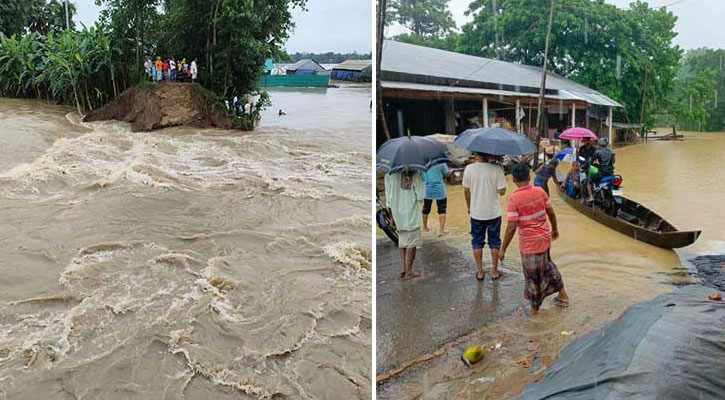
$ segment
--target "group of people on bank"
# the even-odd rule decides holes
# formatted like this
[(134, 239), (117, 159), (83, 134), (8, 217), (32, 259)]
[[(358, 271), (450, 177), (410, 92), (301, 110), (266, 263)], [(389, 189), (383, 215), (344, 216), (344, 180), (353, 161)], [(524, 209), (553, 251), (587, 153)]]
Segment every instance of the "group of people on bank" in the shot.
[(158, 55), (154, 61), (150, 57), (146, 57), (144, 64), (144, 69), (147, 79), (156, 82), (166, 81), (175, 82), (190, 81), (195, 82), (198, 76), (198, 66), (196, 58), (189, 63), (186, 59), (176, 60), (172, 58), (162, 60)]
[[(573, 197), (582, 197), (584, 202), (592, 201), (592, 186), (603, 178), (614, 174), (614, 155), (606, 139), (598, 139), (596, 146), (587, 138), (577, 152), (578, 156), (566, 177), (561, 180), (555, 174), (560, 161), (555, 157), (535, 171), (532, 186), (530, 166), (522, 162), (512, 165), (511, 173), (516, 189), (508, 198), (506, 206), (506, 226), (502, 241), (501, 234), (503, 220), (501, 198), (508, 191), (503, 169), (491, 154), (473, 153), (474, 161), (465, 167), (462, 182), (467, 210), (470, 220), (471, 245), (476, 269), (476, 279), (482, 282), (485, 278), (483, 250), (487, 244), (491, 253), (491, 276), (493, 280), (500, 279), (499, 264), (505, 257), (510, 244), (517, 231), (519, 235), (519, 249), (525, 281), (524, 296), (529, 301), (532, 312), (536, 314), (546, 297), (557, 293), (552, 302), (558, 306), (567, 307), (570, 302), (561, 275), (550, 256), (551, 243), (559, 237), (556, 215), (549, 199), (548, 181), (553, 178), (558, 188)], [(435, 201), (439, 218), (439, 235), (445, 235), (448, 200), (445, 178), (451, 173), (449, 167), (444, 163), (433, 166), (425, 172), (407, 171), (385, 174), (386, 198), (397, 227), (399, 252), (402, 268), (400, 275), (402, 279), (408, 280), (421, 275), (413, 269), (417, 248), (422, 245), (422, 231), (429, 231), (429, 218)]]

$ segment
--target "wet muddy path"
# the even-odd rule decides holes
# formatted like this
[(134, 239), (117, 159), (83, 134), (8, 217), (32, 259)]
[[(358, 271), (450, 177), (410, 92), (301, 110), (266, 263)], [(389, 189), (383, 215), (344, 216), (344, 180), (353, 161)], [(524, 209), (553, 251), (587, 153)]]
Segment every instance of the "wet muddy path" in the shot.
[[(369, 398), (372, 342), (370, 219), (370, 89), (340, 89), (314, 93), (284, 93), (280, 101), (298, 105), (282, 122), (269, 111), (257, 131), (248, 133), (180, 128), (134, 134), (125, 123), (105, 122), (77, 125), (66, 119), (67, 108), (36, 102), (0, 99), (0, 249), (4, 256), (0, 261), (0, 399), (185, 399), (257, 399)], [(295, 112), (304, 115), (304, 105), (326, 109), (332, 116), (315, 126), (296, 123)], [(358, 111), (334, 117), (332, 105)]]
[[(624, 195), (648, 206), (680, 229), (701, 229), (704, 233), (694, 245), (673, 252), (636, 241), (591, 220), (570, 207), (553, 192), (552, 202), (558, 215), (561, 238), (552, 245), (552, 257), (559, 267), (572, 300), (571, 308), (560, 309), (547, 302), (535, 320), (516, 311), (524, 302), (517, 253), (517, 243), (513, 243), (504, 268), (511, 273), (495, 283), (488, 276), (483, 284), (475, 282), (462, 186), (449, 186), (448, 217), (451, 234), (443, 239), (432, 233), (425, 234), (423, 255), (418, 266), (424, 276), (408, 284), (397, 282), (378, 285), (377, 310), (406, 310), (389, 318), (395, 322), (378, 324), (378, 357), (388, 361), (385, 369), (378, 368), (378, 397), (384, 399), (433, 399), (506, 398), (514, 396), (539, 377), (566, 344), (616, 318), (629, 306), (674, 289), (675, 285), (692, 282), (696, 270), (692, 262), (697, 256), (725, 254), (724, 208), (713, 205), (725, 197), (725, 187), (718, 184), (725, 176), (717, 160), (725, 147), (725, 134), (700, 134), (681, 142), (654, 142), (617, 149), (617, 172), (624, 176)], [(388, 270), (398, 271), (397, 259), (387, 255), (388, 244), (378, 235), (378, 280), (395, 279)], [(490, 349), (483, 361), (468, 369), (460, 360), (460, 355), (467, 346), (481, 344)], [(416, 308), (416, 316), (409, 309), (418, 305), (413, 294), (422, 289), (436, 296), (427, 300), (434, 306)], [(399, 334), (391, 328), (413, 326), (421, 333)], [(459, 316), (439, 318), (445, 308), (455, 308)], [(497, 298), (495, 309), (486, 309), (493, 295)], [(433, 215), (432, 231), (437, 231), (437, 218)], [(405, 339), (381, 342), (380, 337)], [(484, 253), (484, 263), (490, 267), (490, 258)], [(508, 195), (515, 189), (509, 178)], [(442, 260), (432, 254), (450, 257)], [(437, 336), (427, 333), (445, 331)]]

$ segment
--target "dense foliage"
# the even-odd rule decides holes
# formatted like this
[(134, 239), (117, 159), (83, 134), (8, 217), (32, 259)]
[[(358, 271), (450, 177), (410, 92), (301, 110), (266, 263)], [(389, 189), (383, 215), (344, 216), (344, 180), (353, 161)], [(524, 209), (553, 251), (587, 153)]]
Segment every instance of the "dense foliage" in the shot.
[(669, 99), (668, 113), (657, 121), (665, 124), (678, 123), (681, 128), (688, 130), (725, 131), (725, 102), (723, 98), (725, 94), (725, 49), (703, 49), (689, 50), (681, 60), (681, 67), (676, 79), (676, 87)]
[(111, 45), (111, 41), (107, 32), (99, 25), (79, 31), (68, 30), (56, 35), (52, 31), (46, 36), (36, 33), (31, 33), (20, 36), (14, 35), (0, 40), (0, 96), (50, 98), (75, 105), (79, 113), (84, 109), (92, 109), (117, 96), (119, 90), (116, 78), (116, 70), (120, 57), (120, 50)]
[[(256, 89), (257, 82), (262, 73), (262, 66), (266, 57), (278, 58), (282, 51), (281, 46), (288, 37), (293, 26), (291, 11), (295, 7), (305, 8), (306, 0), (267, 0), (263, 1), (243, 0), (164, 0), (163, 5), (163, 14), (158, 23), (160, 28), (152, 30), (156, 34), (151, 42), (156, 44), (157, 53), (163, 56), (185, 57), (190, 60), (196, 58), (200, 66), (200, 82), (206, 87), (225, 98), (230, 98), (236, 95), (242, 96)], [(155, 0), (134, 0), (145, 2), (151, 2)], [(129, 0), (107, 0), (111, 1), (131, 1)]]
[[(9, 36), (13, 34), (19, 34), (25, 31), (47, 34), (52, 31), (58, 33), (66, 27), (65, 9), (64, 0), (2, 0), (0, 3), (0, 33)], [(74, 28), (72, 17), (76, 11), (75, 5), (70, 1), (68, 4), (68, 10), (70, 22), (70, 29)]]
[(448, 0), (391, 0), (388, 2), (390, 9), (390, 15), (388, 20), (388, 24), (395, 22), (408, 29), (416, 36), (428, 37), (443, 36), (453, 31), (456, 27), (453, 17), (448, 7)]

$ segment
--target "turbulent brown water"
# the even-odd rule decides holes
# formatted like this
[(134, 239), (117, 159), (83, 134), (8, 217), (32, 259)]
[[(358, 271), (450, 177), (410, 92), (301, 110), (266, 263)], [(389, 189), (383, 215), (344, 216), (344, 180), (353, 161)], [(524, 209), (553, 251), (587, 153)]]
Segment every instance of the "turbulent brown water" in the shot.
[[(631, 305), (675, 289), (674, 284), (694, 282), (692, 260), (697, 256), (725, 254), (725, 209), (719, 205), (725, 197), (725, 172), (720, 161), (725, 148), (725, 133), (689, 134), (684, 142), (649, 141), (643, 144), (617, 149), (616, 171), (624, 177), (624, 195), (653, 209), (680, 230), (701, 229), (702, 235), (695, 244), (675, 251), (662, 249), (632, 239), (594, 221), (567, 205), (551, 185), (553, 205), (558, 217), (561, 238), (552, 244), (552, 258), (557, 262), (572, 302), (569, 309), (559, 309), (546, 301), (540, 315), (533, 319), (517, 314), (501, 318), (491, 323), (487, 315), (481, 315), (477, 330), (445, 350), (440, 356), (411, 369), (378, 388), (378, 399), (462, 399), (485, 398), (494, 399), (515, 397), (527, 385), (537, 380), (566, 344), (616, 318)], [(435, 215), (431, 218), (433, 232), (424, 235), (424, 246), (434, 246), (439, 240), (461, 251), (469, 268), (462, 279), (473, 279), (473, 262), (471, 254), (468, 220), (461, 186), (449, 186), (448, 215), (450, 235), (442, 239), (435, 237), (438, 225)], [(476, 285), (484, 295), (470, 296), (476, 303), (456, 305), (456, 309), (475, 310), (488, 306), (487, 295), (523, 304), (523, 288), (518, 286), (509, 292), (505, 276), (503, 282)], [(404, 285), (407, 292), (414, 292), (429, 279), (436, 279), (447, 270), (453, 271), (462, 261), (441, 259), (432, 265), (418, 265), (423, 274), (420, 282)], [(488, 352), (483, 361), (472, 368), (465, 367), (460, 361), (460, 354), (469, 345), (490, 345), (502, 342), (501, 349)], [(503, 265), (505, 270), (520, 274), (516, 238)], [(433, 319), (423, 319), (428, 324), (420, 331), (441, 329)], [(509, 177), (506, 198), (516, 189)], [(453, 292), (461, 287), (450, 286), (439, 290)], [(485, 267), (490, 269), (490, 257), (484, 254)], [(379, 231), (377, 241), (385, 240)]]
[[(253, 133), (177, 128), (148, 133), (132, 133), (127, 125), (116, 122), (77, 124), (65, 116), (71, 110), (38, 102), (0, 99), (0, 326), (0, 399), (241, 399), (272, 398), (297, 399), (370, 398), (371, 363), (370, 134), (370, 88), (344, 88), (313, 92), (272, 92), (273, 107)], [(276, 108), (284, 108), (289, 115), (278, 118)]]

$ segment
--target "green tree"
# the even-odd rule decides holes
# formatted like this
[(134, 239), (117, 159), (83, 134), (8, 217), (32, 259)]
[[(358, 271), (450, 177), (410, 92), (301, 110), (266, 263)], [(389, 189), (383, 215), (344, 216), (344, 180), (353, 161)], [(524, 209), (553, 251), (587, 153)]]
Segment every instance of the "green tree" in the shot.
[(389, 22), (396, 22), (410, 30), (414, 35), (421, 36), (433, 36), (442, 37), (454, 30), (456, 26), (451, 13), (448, 7), (448, 0), (393, 0), (389, 2), (390, 10)]
[[(0, 33), (10, 37), (13, 34), (22, 34), (25, 30), (46, 34), (52, 31), (59, 32), (66, 28), (65, 8), (63, 0), (2, 0), (0, 3)], [(69, 2), (68, 9), (71, 24), (70, 28), (73, 29), (74, 25), (72, 19), (76, 12), (76, 8), (75, 4)]]
[[(674, 116), (674, 120), (682, 129), (699, 131), (710, 129), (708, 122), (710, 118), (718, 110), (713, 110), (718, 75), (716, 70), (712, 68), (693, 67), (690, 63), (691, 68), (685, 76), (678, 77), (675, 90), (671, 93), (668, 106), (671, 116)], [(690, 60), (685, 56), (684, 63), (689, 64)], [(716, 126), (713, 130), (721, 129)]]
[[(125, 69), (132, 73), (141, 74), (144, 56), (153, 54), (159, 39), (159, 30), (160, 16), (158, 10), (161, 0), (95, 0), (96, 4), (105, 7), (100, 14), (101, 24), (109, 29), (115, 46), (119, 47), (126, 58), (128, 64)], [(132, 80), (134, 78), (126, 77)]]
[(160, 42), (164, 44), (167, 52), (198, 60), (202, 71), (200, 78), (202, 84), (224, 98), (229, 99), (235, 95), (243, 95), (254, 91), (262, 71), (262, 66), (266, 58), (282, 55), (282, 44), (288, 37), (293, 25), (291, 11), (294, 7), (304, 8), (307, 0), (273, 0), (263, 1), (241, 0), (167, 0), (164, 4), (163, 32)]
[(725, 49), (712, 49), (702, 48), (688, 51), (682, 59), (682, 66), (678, 75), (678, 87), (684, 85), (680, 81), (686, 81), (705, 71), (709, 70), (714, 72), (713, 98), (705, 106), (708, 115), (703, 124), (703, 129), (710, 131), (721, 131), (725, 130), (725, 100)]
[(452, 32), (443, 37), (435, 36), (422, 36), (414, 34), (401, 34), (393, 37), (393, 40), (417, 45), (451, 51), (456, 51), (460, 35), (454, 32)]

